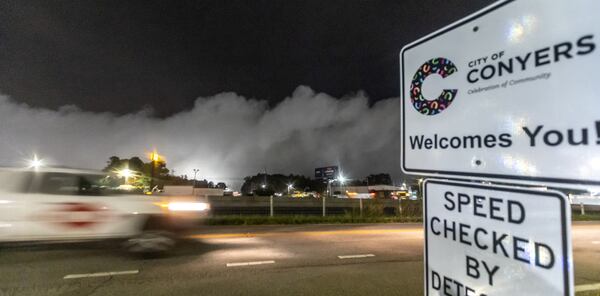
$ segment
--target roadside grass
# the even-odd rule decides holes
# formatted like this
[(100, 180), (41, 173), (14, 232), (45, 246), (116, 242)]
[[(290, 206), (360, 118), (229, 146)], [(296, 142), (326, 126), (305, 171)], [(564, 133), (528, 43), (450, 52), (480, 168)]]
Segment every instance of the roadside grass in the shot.
[(591, 212), (584, 214), (586, 215), (582, 215), (577, 211), (578, 212), (573, 211), (572, 214), (572, 220), (575, 221), (596, 221), (600, 220), (600, 212)]
[(575, 295), (580, 296), (600, 296), (600, 291), (584, 291), (580, 292), (576, 292)]
[[(347, 214), (345, 215), (333, 215), (324, 217), (313, 215), (276, 215), (272, 217), (261, 215), (222, 215), (209, 217), (203, 221), (203, 225), (257, 225), (310, 224), (341, 224), (364, 223), (415, 223), (422, 222), (422, 218), (420, 215), (402, 216), (366, 215), (362, 217), (355, 215)], [(572, 221), (600, 221), (600, 212), (592, 212), (582, 216), (580, 213), (572, 212)]]
[(300, 215), (277, 215), (272, 217), (255, 215), (224, 215), (222, 216), (214, 216), (209, 218), (204, 221), (204, 225), (266, 225), (289, 224), (337, 224), (360, 223), (402, 223), (421, 222), (422, 218), (417, 216), (413, 217), (399, 216), (376, 216), (378, 217), (368, 216), (363, 217), (348, 215), (335, 215), (323, 217), (322, 216)]

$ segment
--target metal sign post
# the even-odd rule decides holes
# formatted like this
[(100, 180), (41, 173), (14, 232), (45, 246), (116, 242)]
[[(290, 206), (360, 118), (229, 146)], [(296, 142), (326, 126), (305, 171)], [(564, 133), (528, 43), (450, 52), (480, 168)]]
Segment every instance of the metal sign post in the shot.
[(325, 217), (326, 215), (326, 195), (323, 196), (322, 205), (322, 216)]

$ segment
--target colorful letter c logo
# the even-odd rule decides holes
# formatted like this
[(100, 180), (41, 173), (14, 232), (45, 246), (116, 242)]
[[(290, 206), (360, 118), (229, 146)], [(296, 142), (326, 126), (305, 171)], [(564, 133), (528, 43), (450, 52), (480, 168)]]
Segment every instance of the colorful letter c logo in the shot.
[(434, 58), (421, 65), (414, 76), (410, 88), (410, 95), (413, 106), (419, 113), (426, 115), (434, 115), (438, 114), (450, 106), (456, 96), (458, 89), (444, 89), (440, 95), (435, 100), (427, 100), (422, 94), (422, 88), (424, 80), (431, 74), (439, 74), (443, 79), (457, 71), (456, 67), (449, 59), (441, 58)]

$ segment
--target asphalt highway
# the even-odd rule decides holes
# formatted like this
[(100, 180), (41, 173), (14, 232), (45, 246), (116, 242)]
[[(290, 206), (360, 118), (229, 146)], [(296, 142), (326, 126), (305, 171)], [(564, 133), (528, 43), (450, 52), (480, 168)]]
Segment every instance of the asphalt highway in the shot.
[[(49, 245), (28, 245), (6, 246), (0, 249), (0, 295), (345, 295), (423, 295), (423, 233), (421, 224), (369, 224), (363, 225), (242, 226), (208, 226), (192, 233), (168, 256), (157, 258), (135, 258), (125, 253), (114, 242)], [(572, 230), (575, 267), (575, 283), (580, 295), (600, 295), (600, 222), (574, 223)]]

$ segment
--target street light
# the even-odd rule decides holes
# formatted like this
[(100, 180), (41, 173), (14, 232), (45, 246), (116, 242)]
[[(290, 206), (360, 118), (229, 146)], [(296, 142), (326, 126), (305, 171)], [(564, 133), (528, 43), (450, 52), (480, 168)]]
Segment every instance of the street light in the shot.
[(347, 180), (343, 175), (339, 175), (337, 180), (343, 185)]
[(290, 189), (293, 189), (293, 184), (288, 184), (287, 187), (288, 195), (290, 195)]
[(32, 168), (36, 170), (44, 165), (43, 160), (38, 158), (36, 154), (34, 154), (34, 158), (33, 159), (29, 161), (29, 168)]
[(133, 176), (134, 174), (134, 172), (127, 168), (120, 170), (117, 171), (117, 175), (122, 178), (125, 178), (125, 182), (127, 183), (129, 178)]
[(337, 180), (341, 186), (341, 190), (342, 194), (345, 194), (344, 184), (346, 183), (347, 179), (347, 178), (340, 173), (338, 176)]

